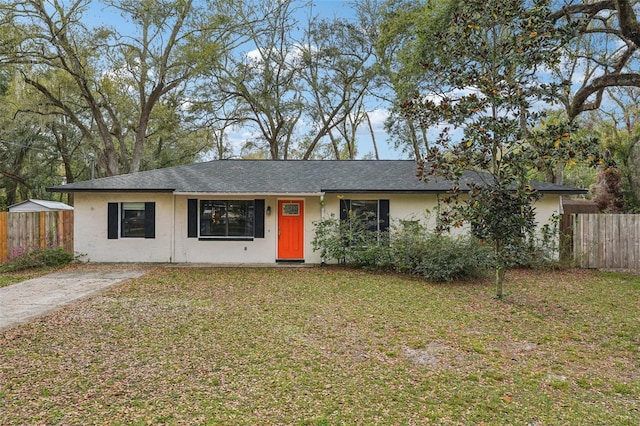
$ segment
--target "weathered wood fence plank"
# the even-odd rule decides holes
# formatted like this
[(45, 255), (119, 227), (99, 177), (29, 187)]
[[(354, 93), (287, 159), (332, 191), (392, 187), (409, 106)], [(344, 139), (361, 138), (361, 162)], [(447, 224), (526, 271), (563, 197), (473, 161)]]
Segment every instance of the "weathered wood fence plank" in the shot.
[(581, 268), (632, 269), (640, 269), (640, 215), (610, 214), (578, 214), (573, 216), (573, 255), (576, 262)]
[(0, 213), (0, 263), (6, 262), (8, 255), (7, 232), (7, 213)]
[(73, 242), (73, 211), (49, 211), (45, 212), (0, 212), (0, 263), (3, 263), (30, 250), (51, 247), (61, 247), (66, 251), (73, 253), (74, 249)]

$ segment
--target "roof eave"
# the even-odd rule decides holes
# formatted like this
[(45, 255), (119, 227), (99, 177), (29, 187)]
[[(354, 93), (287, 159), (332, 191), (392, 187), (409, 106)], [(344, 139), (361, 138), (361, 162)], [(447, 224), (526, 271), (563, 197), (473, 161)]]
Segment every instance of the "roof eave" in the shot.
[(204, 195), (211, 196), (220, 195), (227, 196), (231, 195), (254, 196), (269, 196), (292, 197), (315, 197), (324, 195), (324, 192), (287, 192), (279, 191), (269, 192), (259, 191), (255, 192), (249, 191), (245, 192), (229, 191), (231, 192), (209, 191), (175, 191), (174, 194), (184, 196), (200, 196)]
[(427, 194), (444, 193), (451, 192), (450, 190), (428, 189), (365, 189), (367, 190), (359, 189), (323, 189), (322, 191), (327, 194), (344, 193), (359, 194), (368, 193), (372, 194), (377, 193), (389, 193), (412, 194)]
[(45, 188), (48, 192), (61, 193), (89, 192), (99, 192), (103, 193), (106, 192), (123, 193), (121, 192), (130, 193), (146, 193), (150, 192), (171, 193), (175, 191), (174, 189), (170, 188), (119, 188), (115, 189), (109, 188), (74, 188), (54, 187)]
[(588, 193), (590, 191), (583, 189), (569, 189), (565, 190), (559, 189), (554, 189), (550, 190), (538, 190), (539, 193), (546, 194), (567, 195), (583, 195)]
[[(45, 189), (49, 192), (60, 193), (91, 192), (110, 193), (146, 193), (150, 192), (165, 193), (173, 193), (177, 195), (228, 194), (256, 195), (273, 196), (319, 196), (323, 194), (336, 194), (340, 193), (359, 194), (375, 194), (386, 193), (409, 194), (433, 194), (452, 193), (453, 191), (449, 189), (424, 189), (422, 190), (414, 189), (323, 189), (318, 192), (284, 192), (280, 191), (268, 192), (240, 192), (200, 191), (177, 191), (171, 188), (120, 188), (116, 189), (108, 188), (71, 188), (51, 187)], [(537, 191), (542, 194), (573, 195), (583, 195), (588, 193), (588, 190), (578, 189), (552, 189), (548, 190), (540, 189)]]

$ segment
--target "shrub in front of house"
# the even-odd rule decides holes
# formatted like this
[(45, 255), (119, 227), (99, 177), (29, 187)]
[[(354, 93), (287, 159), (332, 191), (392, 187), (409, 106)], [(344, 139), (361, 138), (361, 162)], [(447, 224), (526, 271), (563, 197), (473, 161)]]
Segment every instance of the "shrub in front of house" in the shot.
[(324, 262), (336, 261), (341, 264), (369, 268), (385, 268), (390, 266), (390, 255), (388, 241), (389, 233), (369, 230), (364, 222), (355, 217), (348, 221), (341, 221), (335, 218), (314, 222), (315, 234), (312, 243), (314, 251), (319, 251)]
[(473, 237), (469, 236), (454, 237), (445, 235), (439, 235), (429, 231), (421, 221), (400, 221), (393, 223), (390, 232), (378, 232), (367, 229), (366, 225), (356, 218), (342, 222), (333, 218), (314, 223), (316, 230), (314, 239), (312, 243), (315, 251), (319, 251), (324, 261), (336, 261), (342, 264), (359, 267), (394, 270), (401, 273), (421, 276), (432, 281), (449, 281), (479, 277), (491, 263), (490, 250)]
[(542, 270), (547, 269), (554, 269), (572, 265), (570, 261), (561, 261), (560, 256), (560, 236), (559, 223), (560, 219), (558, 215), (553, 215), (550, 219), (548, 223), (537, 229), (531, 230), (522, 241), (521, 243), (513, 247), (510, 251), (514, 254), (513, 265), (517, 267)]
[(400, 272), (415, 275), (419, 275), (427, 279), (440, 282), (474, 278), (481, 276), (491, 264), (491, 251), (477, 239), (469, 235), (454, 236), (439, 234), (429, 231), (426, 225), (419, 221), (400, 221), (393, 226), (390, 244), (391, 257), (394, 261), (394, 269)]
[(50, 247), (52, 248), (34, 249), (30, 249), (22, 250), (5, 263), (0, 266), (0, 272), (12, 272), (45, 267), (60, 267), (71, 263), (75, 258), (74, 254), (66, 251), (60, 247)]
[(441, 235), (431, 235), (426, 238), (426, 247), (425, 254), (415, 269), (416, 273), (430, 280), (443, 282), (481, 277), (492, 264), (492, 254), (488, 247), (472, 236), (453, 237)]

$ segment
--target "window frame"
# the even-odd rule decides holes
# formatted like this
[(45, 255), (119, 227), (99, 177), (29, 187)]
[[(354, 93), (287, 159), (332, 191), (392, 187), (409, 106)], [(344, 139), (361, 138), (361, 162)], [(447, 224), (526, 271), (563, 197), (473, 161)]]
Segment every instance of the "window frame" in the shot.
[[(201, 238), (199, 230), (200, 225), (199, 218), (199, 198), (186, 198), (186, 237), (189, 239), (197, 239), (201, 241), (233, 241), (234, 239), (228, 237), (222, 238), (209, 237)], [(262, 198), (253, 199), (254, 205), (254, 233), (253, 238), (243, 238), (239, 241), (251, 241), (255, 239), (265, 239), (266, 215), (266, 200)], [(244, 198), (248, 200), (250, 198)]]
[[(256, 200), (250, 199), (221, 199), (197, 199), (197, 217), (196, 221), (197, 227), (197, 236), (199, 240), (222, 241), (252, 241), (255, 237), (257, 231), (256, 226), (257, 217), (256, 212), (260, 207)], [(247, 215), (251, 222), (250, 227), (250, 231), (244, 235), (229, 235), (230, 216), (230, 210), (229, 206), (233, 203), (246, 203)], [(224, 204), (225, 214), (217, 220), (224, 220), (226, 230), (225, 235), (215, 234), (210, 235), (203, 232), (203, 225), (205, 229), (207, 226), (206, 218), (203, 216), (205, 211), (204, 207), (204, 203), (210, 203), (211, 207), (211, 215), (214, 214), (213, 208), (216, 204), (220, 205)]]
[(349, 221), (353, 214), (353, 203), (376, 203), (375, 220), (376, 228), (372, 229), (368, 227), (368, 231), (375, 232), (380, 234), (389, 230), (389, 199), (341, 199), (339, 204), (340, 210), (340, 221)]
[[(145, 238), (146, 216), (145, 202), (121, 202), (119, 205), (119, 223), (120, 233), (119, 231), (120, 238)], [(135, 216), (126, 217), (128, 212), (133, 212), (138, 212)], [(128, 222), (130, 224), (135, 224), (135, 227), (127, 226)], [(132, 229), (138, 230), (133, 232)], [(140, 227), (140, 221), (142, 222)]]
[[(155, 209), (156, 202), (125, 201), (123, 202), (111, 202), (107, 203), (107, 239), (155, 239), (156, 218)], [(126, 235), (125, 228), (125, 212), (133, 209), (126, 209), (124, 205), (136, 205), (140, 208), (136, 209), (143, 212), (142, 231), (141, 235)]]

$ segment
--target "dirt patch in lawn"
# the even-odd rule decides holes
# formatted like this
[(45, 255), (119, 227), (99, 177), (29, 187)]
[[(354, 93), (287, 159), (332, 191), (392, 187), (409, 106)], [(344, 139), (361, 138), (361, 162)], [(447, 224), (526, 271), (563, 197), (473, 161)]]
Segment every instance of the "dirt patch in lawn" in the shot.
[(455, 369), (465, 365), (467, 359), (464, 354), (447, 345), (437, 342), (431, 342), (421, 349), (404, 348), (404, 354), (409, 361), (415, 365), (426, 366), (436, 369), (445, 369), (450, 368)]

